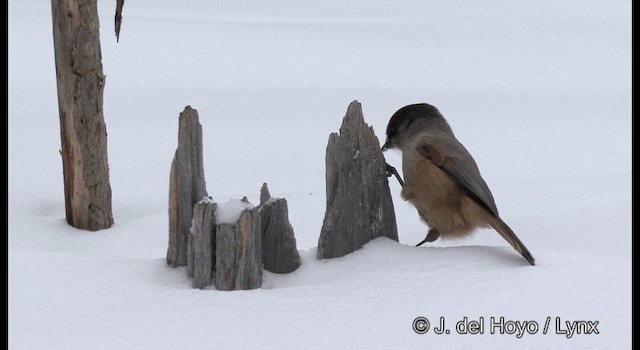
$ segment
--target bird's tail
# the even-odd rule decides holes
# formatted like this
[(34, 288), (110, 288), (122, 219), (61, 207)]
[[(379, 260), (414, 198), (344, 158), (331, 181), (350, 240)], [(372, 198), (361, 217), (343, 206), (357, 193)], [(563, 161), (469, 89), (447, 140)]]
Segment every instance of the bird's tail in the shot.
[(492, 218), (491, 225), (506, 241), (528, 261), (531, 265), (535, 265), (535, 259), (526, 247), (509, 226), (503, 221), (499, 217), (493, 216)]

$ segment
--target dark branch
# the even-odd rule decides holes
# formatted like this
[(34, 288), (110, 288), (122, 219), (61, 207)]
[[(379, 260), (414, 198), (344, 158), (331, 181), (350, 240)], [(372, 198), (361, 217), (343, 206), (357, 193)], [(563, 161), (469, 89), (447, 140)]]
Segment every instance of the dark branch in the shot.
[(122, 21), (122, 13), (124, 2), (124, 0), (117, 0), (116, 4), (115, 21), (115, 32), (117, 40), (118, 43), (119, 41), (119, 37)]

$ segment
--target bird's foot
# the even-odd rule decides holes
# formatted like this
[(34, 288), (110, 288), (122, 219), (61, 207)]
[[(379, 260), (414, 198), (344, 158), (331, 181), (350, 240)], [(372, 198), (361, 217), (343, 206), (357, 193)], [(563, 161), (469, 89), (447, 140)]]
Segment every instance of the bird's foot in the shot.
[(405, 183), (404, 182), (400, 176), (397, 170), (392, 166), (387, 163), (385, 163), (385, 168), (386, 176), (388, 177), (395, 176), (402, 187), (405, 187)]
[(418, 247), (425, 243), (429, 242), (433, 242), (437, 240), (440, 236), (440, 232), (439, 231), (435, 229), (431, 229), (428, 233), (424, 240), (423, 240), (415, 246)]

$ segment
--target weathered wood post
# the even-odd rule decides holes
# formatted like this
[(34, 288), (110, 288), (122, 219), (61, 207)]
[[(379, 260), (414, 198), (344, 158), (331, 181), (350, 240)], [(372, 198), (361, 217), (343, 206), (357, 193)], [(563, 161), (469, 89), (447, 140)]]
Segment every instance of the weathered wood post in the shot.
[[(205, 288), (213, 283), (218, 290), (242, 290), (260, 288), (262, 281), (262, 265), (270, 271), (277, 273), (287, 273), (296, 270), (301, 263), (292, 226), (288, 219), (288, 209), (286, 200), (281, 198), (271, 198), (265, 182), (261, 190), (261, 205), (255, 208), (245, 197), (241, 200), (231, 200), (227, 203), (215, 203), (207, 194), (204, 176), (202, 146), (202, 128), (198, 120), (198, 112), (187, 106), (180, 115), (179, 126), (178, 146), (171, 166), (169, 200), (169, 243), (167, 253), (167, 263), (173, 266), (187, 266), (186, 275), (193, 278), (192, 284), (194, 288)], [(263, 250), (263, 238), (266, 246)]]
[(102, 67), (97, 0), (52, 0), (53, 31), (59, 112), (61, 135), (61, 150), (63, 168), (66, 221), (74, 227), (93, 231), (108, 228), (113, 224), (112, 205), (112, 195), (109, 178), (109, 168), (107, 146), (107, 133), (103, 113), (103, 92), (105, 81)]
[(334, 133), (330, 135), (326, 151), (326, 210), (318, 245), (317, 259), (323, 259), (343, 256), (358, 249), (372, 239), (383, 236), (398, 241), (396, 220), (385, 167), (386, 163), (381, 151), (378, 139), (371, 128), (364, 121), (361, 104), (354, 100), (349, 106), (340, 128), (340, 134)]
[(247, 209), (243, 210), (236, 224), (217, 224), (215, 240), (216, 249), (215, 256), (215, 287), (219, 290), (243, 290), (259, 288), (262, 282), (261, 241), (261, 228), (259, 208), (257, 207), (251, 210)]
[(192, 225), (189, 238), (187, 275), (193, 278), (193, 288), (205, 288), (213, 283), (218, 290), (235, 290), (260, 288), (263, 268), (275, 273), (289, 273), (295, 271), (302, 263), (297, 250), (295, 236), (288, 218), (287, 201), (281, 198), (271, 198), (265, 182), (261, 190), (261, 204), (256, 208), (244, 198), (240, 200), (231, 200), (227, 203), (217, 203), (207, 197), (194, 205)]
[(215, 255), (216, 249), (215, 244), (216, 226), (214, 213), (218, 204), (207, 198), (199, 202), (194, 206), (193, 223), (191, 235), (192, 239), (191, 252), (192, 257), (189, 261), (190, 270), (192, 270), (193, 284), (193, 288), (203, 288), (212, 284), (212, 280), (215, 269)]
[(202, 136), (202, 127), (199, 120), (197, 111), (188, 106), (179, 116), (179, 125), (178, 146), (171, 167), (169, 197), (169, 243), (167, 253), (167, 263), (175, 267), (188, 265), (188, 244), (192, 222), (194, 205), (207, 196), (203, 165)]
[(297, 249), (295, 234), (293, 228), (288, 219), (288, 207), (286, 199), (282, 198), (271, 198), (266, 182), (261, 188), (260, 199), (260, 211), (262, 230), (262, 261), (264, 269), (276, 273), (289, 273), (295, 271), (301, 264), (301, 259)]

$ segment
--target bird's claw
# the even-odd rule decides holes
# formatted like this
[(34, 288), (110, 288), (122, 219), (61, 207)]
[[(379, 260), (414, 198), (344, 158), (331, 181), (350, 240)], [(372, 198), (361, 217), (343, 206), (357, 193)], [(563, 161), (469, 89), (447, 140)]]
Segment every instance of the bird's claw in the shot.
[(387, 177), (389, 177), (393, 176), (393, 172), (396, 169), (387, 163), (385, 163), (385, 173)]
[(387, 177), (390, 177), (394, 175), (397, 179), (402, 187), (405, 187), (405, 183), (404, 182), (395, 168), (387, 163), (385, 163), (385, 172)]

